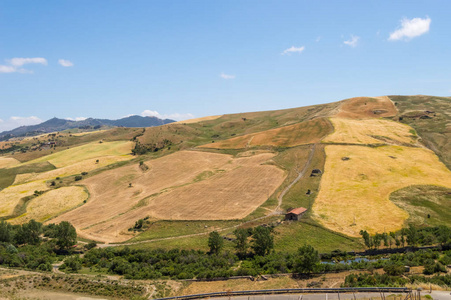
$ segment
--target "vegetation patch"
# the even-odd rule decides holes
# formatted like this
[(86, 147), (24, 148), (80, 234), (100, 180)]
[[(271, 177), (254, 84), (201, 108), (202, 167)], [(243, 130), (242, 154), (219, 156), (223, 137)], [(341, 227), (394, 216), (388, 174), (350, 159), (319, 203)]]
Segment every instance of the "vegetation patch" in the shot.
[(22, 198), (31, 196), (35, 194), (35, 191), (42, 192), (40, 191), (45, 191), (49, 189), (44, 181), (35, 181), (24, 184), (18, 185), (8, 187), (0, 191), (0, 199), (2, 200), (0, 203), (0, 217), (3, 217), (12, 215), (15, 208), (19, 203)]
[(395, 204), (409, 213), (409, 218), (406, 222), (417, 224), (435, 226), (442, 225), (451, 226), (451, 209), (443, 209), (451, 206), (451, 188), (436, 186), (418, 185), (416, 186), (410, 186), (394, 192), (390, 195), (390, 200), (394, 202)]
[(56, 167), (48, 162), (41, 162), (27, 165), (18, 165), (14, 167), (8, 168), (0, 168), (0, 190), (9, 186), (12, 185), (15, 181), (16, 176), (21, 176), (18, 174), (36, 173), (40, 173), (52, 170)]

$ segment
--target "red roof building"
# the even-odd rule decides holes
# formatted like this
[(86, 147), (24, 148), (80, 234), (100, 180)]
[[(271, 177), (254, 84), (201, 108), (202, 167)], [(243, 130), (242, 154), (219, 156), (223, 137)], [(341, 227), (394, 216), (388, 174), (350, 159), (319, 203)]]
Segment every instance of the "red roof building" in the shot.
[(285, 218), (285, 220), (295, 220), (295, 221), (299, 220), (302, 216), (307, 210), (306, 208), (300, 207), (298, 208), (293, 209), (286, 213)]

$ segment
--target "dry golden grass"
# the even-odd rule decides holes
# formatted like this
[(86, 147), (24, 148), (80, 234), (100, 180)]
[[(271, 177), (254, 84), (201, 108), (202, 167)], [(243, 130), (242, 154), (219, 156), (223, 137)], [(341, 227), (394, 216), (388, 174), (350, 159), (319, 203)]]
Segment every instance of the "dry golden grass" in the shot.
[(87, 186), (91, 196), (90, 201), (81, 207), (60, 216), (51, 221), (58, 222), (64, 220), (70, 221), (79, 231), (82, 236), (108, 242), (123, 241), (132, 237), (126, 231), (139, 219), (149, 215), (160, 218), (189, 220), (196, 219), (229, 219), (242, 218), (263, 203), (284, 179), (284, 172), (273, 165), (261, 165), (275, 155), (268, 153), (234, 159), (229, 155), (191, 151), (181, 151), (171, 155), (145, 162), (149, 167), (149, 171), (143, 172), (138, 165), (122, 167), (89, 178), (81, 182)]
[(102, 142), (104, 143), (95, 142), (72, 148), (45, 156), (25, 163), (28, 164), (39, 162), (48, 161), (58, 168), (64, 167), (89, 159), (93, 159), (104, 156), (126, 156), (131, 153), (134, 143), (130, 141), (116, 141), (112, 142)]
[(256, 133), (244, 135), (226, 140), (208, 144), (199, 147), (222, 149), (239, 149), (256, 146), (267, 146), (290, 147), (306, 144), (314, 143), (318, 143), (321, 139), (332, 131), (332, 129), (329, 122), (322, 118), (312, 120), (287, 126)]
[[(421, 148), (394, 146), (386, 146), (375, 148), (356, 146), (345, 146), (331, 145), (326, 147), (326, 164), (318, 196), (313, 206), (313, 217), (328, 228), (352, 236), (358, 236), (360, 230), (366, 230), (370, 233), (394, 231), (400, 229), (408, 217), (408, 213), (397, 206), (389, 200), (389, 195), (396, 190), (412, 185), (439, 185), (451, 188), (451, 173), (432, 151)], [(341, 160), (347, 156), (350, 160)]]
[(28, 196), (33, 195), (34, 191), (38, 190), (39, 191), (44, 191), (48, 189), (48, 188), (44, 181), (35, 181), (26, 184), (16, 185), (10, 186), (0, 191), (0, 217), (7, 216), (12, 214), (14, 209), (19, 202), (21, 198)]
[(7, 157), (0, 157), (0, 169), (5, 168), (7, 168), (15, 166), (21, 163), (17, 160), (13, 158)]
[(416, 144), (416, 137), (414, 137), (410, 131), (413, 130), (410, 126), (395, 122), (382, 119), (356, 119), (330, 118), (335, 130), (333, 133), (323, 139), (323, 142), (330, 143), (366, 144), (379, 144), (383, 143), (406, 144)]
[(397, 110), (395, 106), (391, 100), (386, 96), (370, 98), (372, 97), (358, 97), (344, 100), (340, 106), (337, 114), (335, 114), (335, 117), (358, 119), (363, 118), (372, 118), (389, 117), (397, 115)]
[(28, 221), (34, 219), (39, 222), (43, 222), (51, 218), (74, 208), (83, 203), (88, 197), (88, 195), (84, 188), (79, 186), (73, 186), (69, 187), (64, 187), (49, 191), (31, 201), (27, 206), (26, 213), (9, 221), (14, 224), (20, 224)]
[[(19, 184), (31, 181), (40, 180), (48, 180), (71, 175), (79, 174), (83, 172), (89, 172), (96, 169), (121, 161), (128, 160), (133, 158), (130, 154), (125, 156), (112, 156), (96, 157), (92, 159), (88, 159), (68, 166), (53, 170), (42, 173), (32, 173), (18, 174), (15, 179), (14, 184)], [(99, 160), (98, 164), (95, 160)]]
[(209, 116), (198, 118), (191, 119), (182, 121), (179, 121), (171, 124), (187, 124), (198, 123), (198, 122), (214, 120), (219, 118), (223, 115), (217, 115), (213, 116)]
[(96, 131), (82, 132), (76, 133), (72, 133), (73, 136), (83, 136), (91, 134), (96, 134), (108, 131), (106, 130), (98, 130)]

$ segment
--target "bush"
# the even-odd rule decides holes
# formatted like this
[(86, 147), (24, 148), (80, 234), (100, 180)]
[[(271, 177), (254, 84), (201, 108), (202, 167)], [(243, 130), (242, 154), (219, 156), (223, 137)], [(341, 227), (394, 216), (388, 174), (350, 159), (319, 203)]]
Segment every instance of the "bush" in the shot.
[(83, 179), (84, 178), (80, 175), (76, 175), (78, 176), (75, 176), (75, 181), (79, 181)]

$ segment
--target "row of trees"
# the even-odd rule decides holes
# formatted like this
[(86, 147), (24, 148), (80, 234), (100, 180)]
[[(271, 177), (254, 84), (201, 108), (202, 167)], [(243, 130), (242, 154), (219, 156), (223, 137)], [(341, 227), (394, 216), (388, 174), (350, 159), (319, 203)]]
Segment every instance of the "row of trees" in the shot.
[[(253, 254), (263, 256), (269, 254), (274, 247), (273, 227), (259, 226), (255, 228), (240, 228), (235, 230), (234, 234), (236, 238), (234, 241), (237, 255), (242, 258), (247, 256), (249, 248), (253, 249)], [(214, 231), (210, 233), (208, 241), (208, 245), (210, 248), (210, 253), (216, 254), (220, 252), (224, 244), (224, 240), (218, 232)]]
[(427, 227), (421, 228), (411, 225), (407, 228), (404, 228), (397, 232), (381, 233), (376, 233), (375, 235), (371, 235), (365, 230), (361, 230), (360, 233), (364, 241), (366, 247), (370, 249), (378, 249), (383, 243), (383, 246), (392, 248), (392, 246), (403, 247), (407, 245), (412, 247), (421, 246), (440, 244), (443, 246), (447, 245), (451, 245), (451, 229), (448, 227), (443, 225), (435, 227)]
[(39, 245), (42, 241), (41, 235), (55, 240), (55, 244), (62, 250), (66, 250), (76, 244), (77, 235), (74, 227), (68, 222), (64, 221), (59, 224), (50, 224), (45, 226), (35, 220), (31, 220), (28, 222), (21, 225), (12, 225), (3, 220), (0, 223), (0, 242), (13, 244), (14, 246), (18, 246), (26, 244), (31, 245)]

